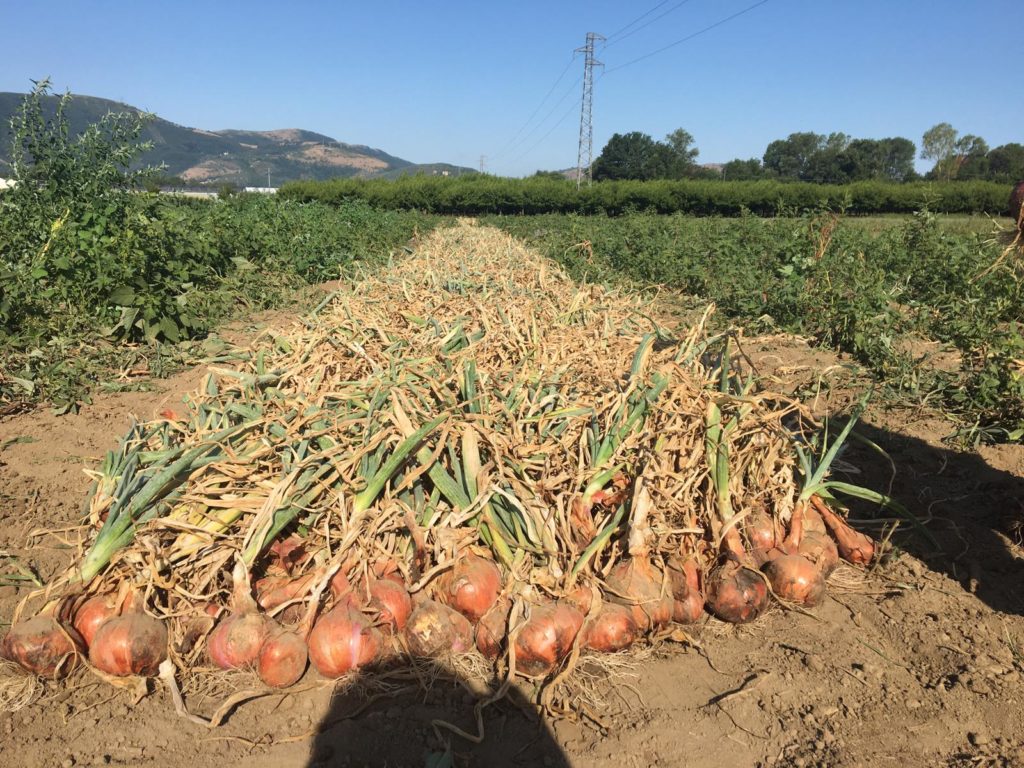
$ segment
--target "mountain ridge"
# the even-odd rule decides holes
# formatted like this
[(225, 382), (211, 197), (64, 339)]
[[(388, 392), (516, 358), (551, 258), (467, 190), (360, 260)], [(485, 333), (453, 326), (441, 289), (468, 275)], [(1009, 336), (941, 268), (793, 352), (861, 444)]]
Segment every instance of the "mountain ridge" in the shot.
[[(359, 177), (370, 178), (420, 173), (457, 175), (474, 171), (445, 163), (417, 164), (368, 145), (345, 143), (325, 134), (301, 128), (284, 128), (262, 131), (229, 128), (216, 131), (186, 126), (155, 115), (143, 130), (141, 140), (153, 142), (153, 148), (142, 156), (139, 162), (144, 165), (164, 165), (163, 174), (179, 177), (189, 184), (209, 186), (231, 183), (240, 186), (264, 186), (269, 172), (272, 186), (291, 180)], [(77, 134), (109, 112), (145, 113), (141, 108), (101, 97), (73, 94), (65, 112), (71, 133)], [(0, 121), (7, 126), (24, 98), (24, 94), (0, 91)], [(3, 129), (3, 140), (0, 144), (0, 172), (9, 167), (10, 131)], [(54, 115), (59, 96), (44, 96), (43, 103), (47, 118)]]

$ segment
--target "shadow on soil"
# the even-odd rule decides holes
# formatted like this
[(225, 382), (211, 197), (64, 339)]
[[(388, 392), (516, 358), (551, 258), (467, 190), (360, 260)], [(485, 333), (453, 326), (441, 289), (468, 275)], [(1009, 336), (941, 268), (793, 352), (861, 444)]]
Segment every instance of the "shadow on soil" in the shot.
[(903, 523), (893, 540), (896, 545), (925, 562), (932, 570), (944, 573), (961, 584), (995, 611), (1024, 616), (1024, 559), (1015, 554), (1007, 536), (1019, 542), (1024, 528), (1024, 478), (992, 467), (977, 454), (931, 445), (919, 439), (896, 433), (862, 422), (856, 431), (884, 448), (895, 465), (897, 473), (884, 457), (864, 446), (851, 442), (847, 459), (862, 472), (851, 481), (878, 490), (891, 489), (890, 494), (926, 523), (935, 543)]
[(534, 708), (516, 688), (510, 687), (507, 696), (482, 710), (483, 737), (478, 744), (436, 723), (443, 721), (469, 734), (478, 734), (474, 713), (476, 697), (457, 682), (437, 679), (426, 690), (415, 683), (399, 695), (383, 697), (367, 708), (367, 696), (357, 691), (337, 691), (312, 743), (306, 768), (334, 768), (364, 766), (378, 768), (462, 768), (472, 766), (541, 766), (545, 768), (569, 768), (570, 763), (558, 745), (549, 725), (536, 716)]

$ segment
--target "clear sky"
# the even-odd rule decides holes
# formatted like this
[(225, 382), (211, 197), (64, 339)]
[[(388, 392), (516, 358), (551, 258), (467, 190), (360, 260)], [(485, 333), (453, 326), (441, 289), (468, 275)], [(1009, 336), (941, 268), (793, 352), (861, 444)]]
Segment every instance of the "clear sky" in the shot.
[[(1024, 139), (1024, 76), (1020, 71), (1022, 13), (1019, 0), (768, 0), (706, 32), (701, 30), (753, 6), (757, 0), (532, 0), (303, 2), (235, 1), (0, 0), (4, 30), (0, 64), (0, 91), (26, 91), (30, 80), (50, 75), (57, 89), (116, 99), (152, 111), (169, 120), (198, 128), (305, 128), (351, 143), (368, 144), (414, 162), (449, 162), (477, 167), (483, 154), (489, 172), (514, 175), (575, 166), (583, 63), (572, 55), (590, 30), (610, 37), (596, 55), (606, 65), (594, 88), (594, 156), (614, 132), (642, 131), (658, 138), (681, 126), (695, 136), (702, 163), (762, 155), (767, 142), (795, 131), (843, 132), (859, 137), (905, 136), (919, 144), (922, 132), (941, 120), (986, 139), (991, 146)], [(639, 62), (630, 61), (696, 33), (695, 37)]]

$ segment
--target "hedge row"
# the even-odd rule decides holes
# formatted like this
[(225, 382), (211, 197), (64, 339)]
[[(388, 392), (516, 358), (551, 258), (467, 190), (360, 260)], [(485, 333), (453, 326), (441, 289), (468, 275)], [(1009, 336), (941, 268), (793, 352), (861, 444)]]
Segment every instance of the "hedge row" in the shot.
[(289, 182), (279, 191), (282, 196), (303, 201), (318, 201), (337, 204), (347, 200), (363, 200), (376, 207), (453, 215), (573, 213), (619, 215), (631, 211), (729, 216), (739, 215), (745, 210), (764, 217), (826, 208), (856, 214), (910, 213), (926, 207), (941, 213), (985, 213), (999, 215), (1008, 212), (1009, 186), (985, 181), (938, 183), (923, 182), (902, 184), (878, 182), (860, 182), (847, 185), (827, 185), (767, 180), (755, 181), (686, 180), (680, 181), (606, 181), (578, 190), (573, 182), (543, 178), (511, 179), (480, 175), (456, 178), (425, 176), (405, 177), (396, 181), (347, 179)]

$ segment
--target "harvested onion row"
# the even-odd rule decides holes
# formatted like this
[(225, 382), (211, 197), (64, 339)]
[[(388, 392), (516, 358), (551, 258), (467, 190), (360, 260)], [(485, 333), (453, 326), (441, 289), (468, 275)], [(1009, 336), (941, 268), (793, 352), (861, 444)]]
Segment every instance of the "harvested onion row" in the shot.
[[(504, 260), (444, 239), (478, 236), (463, 227), (437, 237), (441, 251), (407, 260), (337, 296), (291, 334), (268, 334), (231, 369), (213, 369), (186, 413), (135, 426), (95, 475), (86, 555), (49, 589), (63, 597), (10, 630), (0, 652), (35, 674), (54, 677), (86, 659), (106, 674), (153, 675), (170, 648), (176, 664), (252, 669), (271, 687), (287, 687), (305, 675), (308, 664), (330, 679), (409, 656), (478, 652), (497, 661), (514, 652), (518, 672), (541, 677), (563, 671), (578, 651), (617, 652), (664, 631), (671, 622), (700, 622), (706, 612), (730, 622), (752, 621), (766, 609), (770, 593), (811, 606), (823, 599), (825, 579), (840, 557), (860, 565), (876, 556), (874, 544), (833, 511), (834, 493), (857, 494), (827, 475), (848, 428), (819, 461), (787, 422), (802, 415), (798, 404), (764, 398), (730, 369), (728, 334), (708, 337), (704, 319), (679, 337), (651, 326), (642, 299), (611, 293), (598, 296), (521, 251)], [(527, 610), (521, 626), (508, 626), (521, 605)]]

